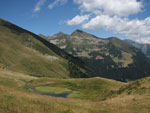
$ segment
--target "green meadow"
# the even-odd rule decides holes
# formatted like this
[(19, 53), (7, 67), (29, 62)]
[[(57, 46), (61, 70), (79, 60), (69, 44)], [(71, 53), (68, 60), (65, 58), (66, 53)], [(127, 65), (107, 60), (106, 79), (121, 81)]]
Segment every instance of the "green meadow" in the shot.
[[(69, 79), (47, 78), (49, 77), (43, 78), (33, 77), (28, 75), (0, 69), (0, 113), (149, 113), (150, 111), (150, 97), (149, 93), (150, 89), (150, 78), (146, 78), (139, 80), (127, 83), (123, 83), (112, 80), (101, 78), (100, 77), (96, 78), (74, 79)], [(65, 92), (72, 92), (67, 98), (55, 97), (37, 94), (36, 92), (29, 90), (25, 90), (25, 86), (33, 87), (42, 92), (52, 92), (57, 94)], [(139, 92), (143, 88), (144, 93)]]
[(96, 78), (79, 79), (62, 79), (44, 78), (36, 79), (32, 81), (31, 81), (27, 84), (31, 87), (35, 87), (35, 89), (43, 93), (47, 93), (49, 92), (59, 94), (66, 92), (71, 92), (68, 96), (68, 98), (77, 98), (82, 99), (95, 100), (99, 100), (103, 99), (113, 91), (115, 91), (119, 89), (124, 83), (119, 82), (98, 77), (94, 77)]

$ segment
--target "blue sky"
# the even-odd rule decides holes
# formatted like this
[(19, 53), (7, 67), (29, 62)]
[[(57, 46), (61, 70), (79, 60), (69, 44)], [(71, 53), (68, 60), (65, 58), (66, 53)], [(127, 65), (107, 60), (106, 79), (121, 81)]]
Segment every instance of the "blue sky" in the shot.
[(37, 34), (52, 35), (57, 33), (61, 31), (68, 34), (72, 33), (74, 30), (79, 29), (100, 37), (104, 38), (114, 36), (118, 37), (122, 39), (127, 38), (141, 42), (146, 43), (150, 43), (150, 0), (94, 0), (0, 0), (0, 18), (7, 20), (21, 27)]

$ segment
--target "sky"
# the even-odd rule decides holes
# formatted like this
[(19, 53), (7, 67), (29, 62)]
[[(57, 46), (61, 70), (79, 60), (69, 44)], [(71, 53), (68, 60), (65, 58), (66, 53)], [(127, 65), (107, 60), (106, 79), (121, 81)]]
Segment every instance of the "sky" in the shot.
[(47, 36), (51, 36), (59, 32), (65, 32), (63, 33), (71, 34), (74, 30), (79, 29), (94, 35), (101, 38), (116, 37), (123, 39), (129, 39), (134, 40), (141, 43), (150, 43), (150, 0), (0, 0), (0, 18), (11, 22), (21, 27), (37, 34), (42, 34)]

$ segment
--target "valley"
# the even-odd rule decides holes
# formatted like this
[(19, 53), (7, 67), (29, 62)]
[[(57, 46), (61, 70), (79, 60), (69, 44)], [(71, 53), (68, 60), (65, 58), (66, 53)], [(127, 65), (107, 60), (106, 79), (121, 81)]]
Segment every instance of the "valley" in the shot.
[[(149, 78), (150, 72), (149, 68), (150, 64), (148, 58), (136, 48), (132, 47), (115, 37), (104, 39), (99, 38), (79, 30), (77, 30), (70, 35), (67, 35), (63, 33), (59, 33), (51, 37), (41, 37), (33, 33), (2, 19), (0, 19), (0, 113), (150, 113), (150, 76)], [(56, 45), (51, 43), (57, 42)]]

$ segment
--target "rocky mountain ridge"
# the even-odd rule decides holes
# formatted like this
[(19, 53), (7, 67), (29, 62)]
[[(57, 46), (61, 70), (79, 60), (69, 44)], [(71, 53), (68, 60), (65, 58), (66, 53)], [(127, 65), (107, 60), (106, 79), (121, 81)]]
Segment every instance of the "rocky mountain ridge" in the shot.
[(146, 56), (137, 49), (128, 45), (128, 44), (121, 40), (115, 37), (110, 37), (105, 39), (96, 37), (97, 36), (92, 35), (80, 30), (76, 30), (70, 35), (62, 33), (61, 34), (57, 34), (50, 39), (48, 39), (50, 42), (56, 45), (70, 54), (77, 57), (81, 58), (84, 62), (86, 64), (94, 70), (99, 76), (103, 77), (117, 80), (121, 81), (125, 81), (132, 80), (145, 77), (146, 76), (150, 75), (150, 65), (149, 61)]

